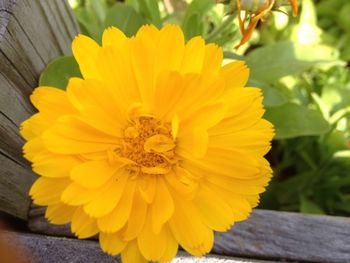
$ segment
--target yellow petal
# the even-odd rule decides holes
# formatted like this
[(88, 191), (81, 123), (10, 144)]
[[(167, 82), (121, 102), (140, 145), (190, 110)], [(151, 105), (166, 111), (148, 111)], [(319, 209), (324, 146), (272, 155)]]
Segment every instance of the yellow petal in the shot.
[(43, 152), (47, 152), (47, 151), (41, 138), (40, 137), (36, 137), (36, 138), (29, 140), (31, 141), (26, 142), (23, 148), (24, 157), (28, 160), (33, 162), (38, 154), (39, 154)]
[(223, 175), (231, 177), (246, 179), (257, 178), (259, 175), (260, 169), (260, 165), (258, 159), (253, 155), (237, 151), (230, 150), (222, 148), (209, 148), (205, 157), (201, 159), (197, 159), (185, 160), (182, 163), (183, 167), (193, 174), (202, 175), (210, 174)]
[(184, 134), (184, 133), (179, 136), (178, 142), (178, 146), (176, 150), (177, 154), (181, 156), (185, 156), (189, 154), (193, 156), (195, 158), (201, 158), (206, 154), (208, 145), (208, 135), (207, 130), (203, 128), (197, 127)]
[(96, 188), (100, 187), (106, 183), (116, 172), (123, 164), (121, 163), (116, 163), (110, 164), (106, 159), (101, 161), (97, 161), (85, 162), (75, 167), (71, 172), (71, 179), (76, 182), (82, 186), (86, 188)]
[(128, 243), (128, 244), (121, 254), (122, 262), (125, 263), (146, 263), (148, 262), (142, 255), (138, 247), (136, 240), (133, 241)]
[(153, 152), (162, 153), (169, 151), (175, 148), (176, 145), (175, 144), (173, 140), (167, 136), (161, 134), (157, 134), (146, 139), (144, 146), (145, 151), (149, 152)]
[[(37, 113), (30, 118), (21, 123), (20, 128), (20, 133), (23, 138), (28, 141), (29, 140), (34, 139), (40, 132), (35, 132), (35, 129), (32, 129), (31, 125), (32, 123), (32, 119), (36, 120), (34, 119), (36, 114), (37, 115), (38, 115)], [(40, 127), (39, 130), (40, 131), (41, 131)]]
[(148, 174), (146, 175), (142, 175), (142, 176), (139, 180), (139, 182), (138, 189), (143, 199), (148, 203), (152, 203), (155, 195), (156, 187), (157, 184), (156, 175)]
[(175, 114), (171, 119), (171, 134), (174, 140), (175, 139), (177, 138), (177, 137), (180, 124), (180, 122), (179, 118), (177, 114)]
[(210, 142), (213, 147), (223, 148), (229, 148), (235, 150), (244, 151), (250, 153), (254, 153), (259, 156), (263, 156), (270, 150), (271, 146), (270, 142), (274, 135), (274, 129), (271, 123), (263, 119), (262, 119), (247, 129), (238, 131), (233, 133), (228, 133), (223, 135), (215, 136), (210, 137)]
[(205, 54), (205, 45), (204, 41), (202, 37), (198, 36), (193, 38), (188, 41), (185, 47), (183, 59), (181, 68), (180, 72), (184, 74), (187, 73), (198, 73), (202, 71)]
[(72, 44), (72, 48), (73, 54), (80, 67), (80, 70), (85, 79), (99, 79), (99, 72), (95, 62), (97, 57), (98, 52), (100, 47), (95, 41), (88, 37), (83, 35), (78, 35), (74, 40)]
[(151, 215), (152, 214), (148, 213), (145, 224), (142, 231), (137, 239), (138, 246), (142, 254), (147, 260), (152, 261), (158, 261), (164, 254), (166, 250), (169, 232), (168, 228), (164, 226), (161, 231), (157, 234), (153, 232), (152, 225), (152, 220)]
[(175, 211), (173, 217), (170, 219), (169, 224), (171, 230), (175, 238), (184, 249), (193, 255), (198, 256), (202, 256), (210, 251), (213, 245), (214, 238), (213, 231), (204, 224), (195, 206), (190, 202), (186, 201), (184, 202), (179, 199), (175, 199)]
[(204, 223), (210, 228), (214, 230), (222, 232), (226, 232), (230, 228), (234, 221), (234, 216), (230, 207), (226, 202), (226, 199), (222, 199), (218, 194), (211, 189), (211, 188), (204, 184), (199, 187), (196, 197), (193, 201), (194, 205), (198, 207), (198, 210)]
[(149, 40), (153, 41), (154, 44), (158, 43), (159, 39), (159, 35), (160, 31), (157, 27), (152, 24), (148, 24), (141, 26), (136, 35), (139, 38), (149, 38)]
[(221, 77), (225, 79), (226, 81), (226, 86), (229, 88), (244, 87), (248, 80), (249, 76), (249, 70), (246, 65), (245, 62), (241, 61), (236, 61), (230, 63), (223, 66), (220, 73)]
[(252, 208), (254, 208), (258, 206), (260, 202), (260, 196), (258, 195), (245, 195), (244, 197), (250, 204)]
[(241, 195), (236, 194), (232, 191), (230, 191), (214, 185), (212, 184), (207, 185), (216, 193), (219, 198), (221, 198), (226, 201), (226, 202), (231, 208), (233, 215), (234, 221), (241, 221), (247, 219), (250, 214), (252, 210), (252, 207), (245, 197)]
[(102, 39), (103, 47), (109, 46), (113, 46), (119, 49), (121, 49), (122, 45), (123, 45), (126, 38), (125, 34), (122, 31), (115, 27), (110, 27), (106, 29), (105, 29), (103, 33)]
[(162, 227), (171, 217), (174, 211), (174, 204), (171, 195), (165, 182), (163, 178), (158, 177), (157, 180), (157, 187), (155, 195), (154, 200), (151, 206), (153, 232), (157, 234), (161, 231)]
[(170, 171), (169, 173), (165, 174), (165, 180), (166, 178), (168, 184), (180, 195), (185, 199), (188, 200), (192, 200), (195, 196), (198, 185), (198, 183), (194, 180), (192, 175), (186, 170), (180, 167), (177, 167), (175, 171)]
[(178, 106), (178, 104), (182, 98), (186, 86), (183, 82), (183, 77), (177, 72), (163, 72), (158, 76), (156, 84), (155, 97), (154, 105), (153, 109), (154, 115), (161, 119), (169, 120), (172, 116)]
[[(212, 116), (217, 112), (210, 110), (213, 105), (217, 105), (221, 103), (219, 100), (224, 93), (225, 89), (225, 82), (220, 79), (205, 75), (193, 74), (180, 75), (176, 72), (171, 72), (162, 74), (157, 79), (155, 96), (154, 109), (155, 115), (168, 121), (171, 121), (174, 115), (178, 115), (178, 117), (182, 122), (188, 120), (187, 126), (194, 127), (198, 124), (197, 119), (205, 114), (205, 110), (210, 111)], [(191, 122), (195, 120), (195, 125)], [(202, 126), (206, 123), (205, 121)]]
[(259, 194), (265, 191), (265, 188), (270, 180), (270, 178), (264, 177), (252, 179), (246, 180), (248, 179), (239, 179), (231, 177), (223, 176), (219, 176), (215, 174), (209, 174), (208, 173), (207, 178), (208, 181), (225, 189), (230, 190), (235, 193), (238, 194), (251, 194), (249, 195)]
[(22, 123), (21, 124), (20, 128), (20, 132), (23, 138), (27, 139), (25, 140), (30, 140), (35, 138), (38, 136), (54, 123), (53, 115), (41, 113), (36, 113), (28, 119)]
[(229, 104), (225, 118), (219, 123), (215, 126), (210, 129), (210, 135), (218, 135), (227, 134), (235, 132), (246, 129), (250, 127), (260, 120), (264, 112), (262, 101), (262, 97), (261, 90), (253, 88), (239, 88), (233, 89), (227, 95), (227, 99), (226, 103)]
[(126, 247), (127, 243), (122, 241), (122, 240), (119, 233), (111, 233), (113, 234), (105, 233), (101, 232), (99, 235), (99, 240), (102, 250), (108, 254), (108, 255), (115, 256), (120, 253)]
[(73, 206), (69, 206), (61, 203), (60, 203), (53, 205), (49, 205), (45, 213), (45, 216), (51, 224), (65, 224), (70, 223), (74, 214), (77, 208)]
[(79, 184), (72, 182), (66, 188), (63, 192), (61, 197), (61, 201), (69, 205), (76, 206), (83, 205), (98, 197), (102, 193), (103, 193), (106, 188), (106, 187), (102, 188), (92, 189), (88, 189), (83, 187)]
[(83, 118), (85, 122), (99, 130), (113, 136), (120, 136), (124, 125), (126, 121), (120, 106), (122, 101), (119, 94), (119, 98), (115, 92), (115, 87), (112, 92), (111, 85), (113, 88), (117, 83), (108, 83), (106, 84), (100, 81), (92, 79), (84, 80), (76, 78), (70, 78), (67, 89), (67, 94), (70, 101), (81, 114), (80, 118)]
[(57, 88), (51, 87), (43, 86), (35, 89), (30, 97), (30, 99), (34, 106), (42, 113), (49, 114), (52, 118), (56, 118), (63, 114), (68, 114), (76, 112), (74, 108), (68, 100), (67, 95), (64, 91)]
[(157, 51), (155, 42), (150, 36), (142, 33), (142, 29), (140, 29), (132, 42), (132, 46), (131, 59), (134, 72), (139, 90), (143, 104), (146, 109), (151, 109), (154, 100), (155, 82), (155, 73), (154, 68)]
[(213, 75), (218, 73), (221, 68), (222, 63), (223, 59), (223, 53), (222, 48), (218, 46), (215, 44), (209, 44), (205, 46), (205, 53), (202, 71), (202, 74), (208, 74)]
[(135, 189), (135, 181), (129, 180), (125, 187), (123, 191), (117, 194), (122, 194), (120, 200), (115, 208), (107, 215), (98, 219), (97, 222), (100, 231), (107, 233), (112, 233), (117, 231), (121, 229), (126, 223), (130, 215), (132, 207)]
[[(114, 100), (116, 104), (110, 105), (122, 109), (127, 109), (132, 104), (141, 100), (136, 77), (133, 71), (133, 67), (131, 57), (132, 53), (131, 49), (133, 40), (128, 38), (121, 51), (118, 47), (110, 46), (106, 47), (100, 50), (98, 55), (97, 62), (98, 67), (100, 70), (103, 82), (106, 88), (111, 95), (110, 98)], [(119, 115), (114, 117), (119, 119)]]
[(65, 188), (69, 185), (70, 181), (69, 179), (63, 178), (53, 178), (39, 177), (34, 183), (31, 188), (29, 193), (32, 198), (34, 203), (38, 205), (51, 205), (56, 204), (60, 202), (60, 197)]
[(98, 233), (98, 229), (96, 224), (96, 220), (90, 217), (85, 213), (81, 207), (75, 211), (75, 212), (73, 216), (71, 226), (71, 230), (77, 237), (82, 239), (91, 237), (97, 234)]
[(179, 70), (182, 60), (185, 44), (184, 36), (182, 31), (179, 26), (173, 25), (165, 25), (160, 31), (159, 36), (159, 40), (157, 52), (156, 66), (155, 70), (157, 75), (161, 72), (172, 71)]
[(123, 240), (129, 241), (135, 239), (140, 233), (144, 225), (146, 218), (148, 205), (147, 204), (143, 199), (140, 194), (139, 191), (135, 191), (135, 193), (130, 214), (129, 219), (127, 223), (125, 231), (123, 231), (122, 236)]
[(221, 176), (216, 174), (212, 174), (210, 173), (206, 175), (206, 179), (214, 185), (218, 186), (231, 192), (236, 194), (245, 195), (256, 195), (260, 193), (264, 192), (265, 188), (270, 180), (272, 175), (272, 170), (268, 162), (262, 157), (259, 161), (260, 168), (259, 166), (260, 172), (258, 177), (249, 179), (243, 179), (225, 176)]
[(45, 177), (59, 178), (64, 177), (69, 177), (71, 169), (76, 166), (82, 163), (80, 159), (74, 156), (68, 155), (62, 155), (54, 154), (50, 152), (46, 151), (42, 151), (36, 155), (33, 165), (32, 164), (33, 171)]
[(60, 118), (56, 125), (51, 128), (45, 132), (42, 136), (45, 146), (52, 152), (62, 154), (73, 154), (97, 152), (102, 151), (106, 151), (114, 147), (120, 141), (115, 137), (110, 136), (97, 130), (78, 119), (72, 116), (65, 116)]
[(169, 169), (168, 167), (148, 167), (142, 166), (141, 168), (141, 172), (148, 175), (161, 175), (166, 173), (170, 170)]
[(176, 256), (178, 249), (178, 243), (169, 230), (169, 232), (167, 236), (167, 244), (166, 249), (163, 255), (159, 260), (160, 263), (164, 263), (169, 262)]
[[(116, 207), (118, 203), (123, 197), (123, 192), (126, 186), (128, 180), (129, 174), (122, 169), (118, 171), (116, 176), (112, 178), (112, 180), (105, 189), (100, 195), (89, 202), (84, 206), (84, 211), (90, 216), (96, 218), (100, 218), (109, 214)], [(103, 232), (108, 232), (107, 230)]]
[(204, 129), (208, 129), (214, 126), (220, 122), (224, 118), (226, 111), (226, 105), (221, 102), (215, 102), (213, 103), (207, 104), (195, 111), (194, 110), (190, 112), (185, 116), (179, 112), (179, 116), (182, 120), (183, 118), (182, 127), (187, 127), (179, 132), (179, 137), (192, 129), (200, 127)]

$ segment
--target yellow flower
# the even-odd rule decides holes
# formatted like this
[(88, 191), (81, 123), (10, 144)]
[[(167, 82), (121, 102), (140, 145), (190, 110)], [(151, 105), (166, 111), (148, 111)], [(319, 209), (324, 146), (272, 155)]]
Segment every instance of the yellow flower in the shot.
[(101, 248), (110, 255), (121, 254), (123, 261), (133, 263), (151, 261), (168, 262), (175, 256), (179, 245), (193, 255), (202, 256), (211, 250), (214, 238), (213, 231), (225, 232), (237, 221), (246, 219), (254, 206), (258, 204), (259, 194), (263, 192), (271, 176), (270, 164), (263, 157), (269, 150), (273, 132), (273, 126), (261, 117), (264, 113), (261, 90), (257, 88), (244, 88), (248, 78), (249, 71), (243, 62), (235, 62), (222, 66), (223, 54), (222, 49), (213, 44), (206, 45), (201, 37), (195, 37), (185, 44), (183, 33), (178, 26), (169, 25), (160, 30), (147, 24), (139, 30), (135, 37), (127, 38), (119, 29), (111, 28), (104, 30), (102, 47), (88, 37), (80, 35), (73, 42), (73, 52), (84, 78), (71, 78), (66, 91), (50, 87), (38, 87), (31, 96), (31, 101), (39, 112), (23, 123), (21, 131), (27, 142), (24, 147), (25, 157), (33, 163), (33, 170), (40, 176), (29, 191), (35, 204), (47, 206), (46, 217), (53, 224), (71, 223), (72, 232), (79, 238), (87, 238), (98, 234)]

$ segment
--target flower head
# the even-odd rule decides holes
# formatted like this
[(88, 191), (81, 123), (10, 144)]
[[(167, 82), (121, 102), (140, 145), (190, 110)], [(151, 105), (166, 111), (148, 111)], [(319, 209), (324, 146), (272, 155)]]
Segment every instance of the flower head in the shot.
[(206, 45), (201, 37), (196, 37), (185, 43), (183, 33), (178, 26), (169, 25), (160, 30), (147, 24), (139, 30), (135, 37), (128, 38), (117, 28), (109, 28), (104, 31), (102, 47), (88, 37), (80, 35), (73, 42), (73, 52), (84, 78), (71, 78), (66, 91), (50, 87), (38, 87), (31, 96), (31, 101), (39, 112), (22, 124), (21, 133), (28, 142), (24, 146), (25, 157), (33, 163), (33, 169), (40, 176), (29, 191), (35, 204), (47, 206), (46, 218), (54, 224), (71, 223), (72, 232), (79, 238), (87, 238), (98, 234), (101, 248), (110, 255), (121, 254), (124, 262), (169, 261), (176, 255), (179, 244), (192, 255), (201, 256), (209, 252), (213, 244), (213, 231), (226, 231), (237, 221), (246, 219), (270, 180), (271, 170), (264, 156), (269, 150), (273, 132), (273, 126), (261, 117), (264, 113), (261, 90), (257, 88), (244, 88), (248, 78), (248, 70), (243, 62), (232, 62), (222, 67), (223, 54), (222, 49), (213, 44)]

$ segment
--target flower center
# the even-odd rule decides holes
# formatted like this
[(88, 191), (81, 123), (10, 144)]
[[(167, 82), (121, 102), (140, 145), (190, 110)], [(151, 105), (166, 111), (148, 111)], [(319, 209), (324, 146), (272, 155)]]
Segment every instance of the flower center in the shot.
[(128, 127), (124, 130), (124, 139), (122, 144), (121, 153), (122, 156), (131, 160), (137, 164), (141, 168), (141, 172), (151, 174), (163, 174), (169, 171), (172, 164), (176, 163), (175, 152), (174, 154), (175, 142), (171, 134), (171, 123), (163, 123), (152, 117), (145, 116), (141, 116), (132, 121), (132, 125)]

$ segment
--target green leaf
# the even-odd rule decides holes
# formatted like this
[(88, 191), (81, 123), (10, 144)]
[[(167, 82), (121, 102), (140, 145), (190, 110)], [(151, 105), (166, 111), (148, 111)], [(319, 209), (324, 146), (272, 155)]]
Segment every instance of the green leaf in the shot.
[(256, 87), (262, 89), (264, 98), (263, 104), (264, 102), (265, 107), (270, 107), (279, 106), (284, 104), (288, 102), (288, 101), (285, 95), (277, 89), (272, 87), (267, 84), (259, 82), (256, 81), (251, 79), (248, 83), (248, 86)]
[(105, 22), (105, 27), (112, 26), (114, 26), (118, 28), (124, 32), (127, 36), (131, 36), (134, 35), (141, 26), (146, 23), (146, 22), (141, 15), (137, 13), (133, 7), (125, 4), (119, 3), (117, 3), (108, 11)]
[(158, 3), (158, 0), (139, 0), (139, 12), (147, 21), (149, 23), (153, 24), (159, 28), (162, 26), (161, 16)]
[(201, 15), (198, 13), (194, 13), (187, 19), (183, 26), (184, 34), (187, 40), (195, 36), (202, 35), (203, 31), (203, 25), (201, 19)]
[(64, 56), (56, 59), (49, 63), (46, 69), (42, 73), (39, 80), (39, 86), (50, 86), (58, 88), (65, 90), (69, 79), (72, 77), (82, 77), (77, 63), (73, 56)]
[(318, 45), (299, 45), (288, 42), (278, 42), (278, 43), (266, 46), (256, 49), (247, 55), (246, 61), (251, 71), (251, 78), (255, 80), (270, 83), (274, 83), (284, 76), (296, 74), (300, 73), (319, 63), (324, 63), (335, 62), (338, 56), (338, 54), (335, 49), (326, 46)]
[(325, 213), (321, 207), (319, 205), (312, 201), (306, 198), (305, 196), (301, 195), (300, 198), (300, 210), (302, 213), (313, 214), (325, 214)]
[(203, 35), (204, 27), (204, 18), (207, 12), (215, 5), (215, 1), (209, 0), (193, 0), (189, 5), (187, 8), (183, 22), (182, 26), (186, 39), (190, 39), (192, 37), (199, 35)]
[(78, 7), (73, 10), (79, 23), (82, 33), (91, 37), (100, 43), (102, 33), (104, 29), (103, 25), (106, 15), (108, 8), (106, 1), (97, 0), (85, 0), (83, 4), (79, 5)]
[(318, 111), (310, 109), (306, 107), (299, 105), (291, 103), (287, 103), (277, 107), (273, 107), (267, 108), (265, 118), (275, 125), (276, 133), (275, 139), (284, 139), (305, 136), (320, 135), (325, 133), (329, 131), (330, 127), (328, 123), (322, 116)]
[(236, 53), (229, 51), (224, 51), (223, 54), (225, 59), (240, 60), (245, 60), (245, 57)]
[(90, 6), (85, 6), (87, 7), (79, 7), (78, 9), (74, 10), (75, 14), (76, 17), (78, 21), (83, 34), (87, 35), (94, 39), (98, 41), (102, 38), (101, 37), (103, 30), (102, 24), (99, 21), (97, 16), (93, 10)]
[(341, 27), (345, 30), (350, 30), (350, 18), (349, 14), (350, 10), (350, 3), (349, 3), (345, 5), (344, 5), (337, 16), (338, 24)]

